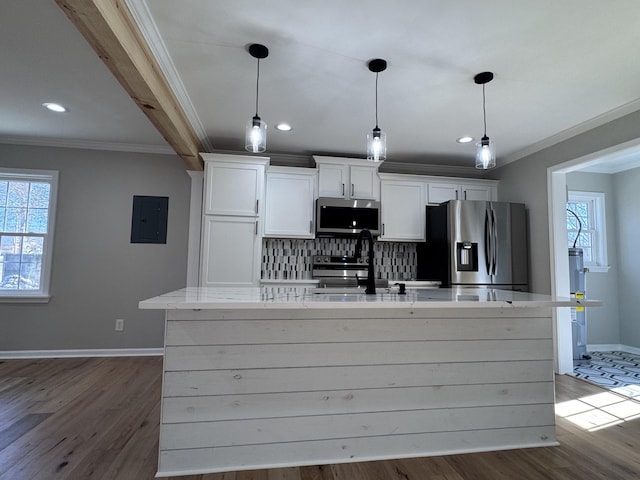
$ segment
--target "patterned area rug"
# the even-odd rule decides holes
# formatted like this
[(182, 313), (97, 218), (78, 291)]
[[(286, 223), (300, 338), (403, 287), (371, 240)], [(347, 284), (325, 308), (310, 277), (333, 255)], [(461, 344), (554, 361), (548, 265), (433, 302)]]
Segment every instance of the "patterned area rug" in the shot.
[(616, 351), (614, 352), (590, 352), (591, 360), (584, 360), (580, 364), (575, 366), (572, 375), (629, 397), (640, 398), (640, 355)]

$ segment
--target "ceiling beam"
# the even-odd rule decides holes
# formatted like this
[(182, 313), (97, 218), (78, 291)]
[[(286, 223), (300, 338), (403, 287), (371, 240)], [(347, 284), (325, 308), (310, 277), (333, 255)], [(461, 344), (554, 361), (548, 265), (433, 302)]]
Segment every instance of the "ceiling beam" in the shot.
[(126, 4), (123, 0), (55, 0), (58, 5), (82, 34), (116, 78), (173, 149), (185, 162), (189, 170), (203, 170), (203, 163), (198, 154), (204, 149), (182, 108), (169, 85)]

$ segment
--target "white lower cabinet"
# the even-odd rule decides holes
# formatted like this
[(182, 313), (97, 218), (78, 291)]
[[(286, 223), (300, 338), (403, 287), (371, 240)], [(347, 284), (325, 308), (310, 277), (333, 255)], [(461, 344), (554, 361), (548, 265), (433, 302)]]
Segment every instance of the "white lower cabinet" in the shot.
[(258, 286), (260, 275), (261, 249), (261, 238), (259, 231), (258, 219), (254, 217), (237, 217), (213, 215), (204, 216), (202, 248), (202, 257), (200, 285), (205, 287), (216, 286)]
[(421, 182), (384, 179), (381, 182), (381, 206), (382, 234), (378, 239), (390, 241), (425, 241), (425, 183)]
[(317, 180), (317, 173), (315, 169), (309, 169), (286, 167), (270, 167), (267, 172), (266, 183), (265, 215), (264, 236), (269, 237), (296, 238), (315, 238), (314, 218), (315, 192)]

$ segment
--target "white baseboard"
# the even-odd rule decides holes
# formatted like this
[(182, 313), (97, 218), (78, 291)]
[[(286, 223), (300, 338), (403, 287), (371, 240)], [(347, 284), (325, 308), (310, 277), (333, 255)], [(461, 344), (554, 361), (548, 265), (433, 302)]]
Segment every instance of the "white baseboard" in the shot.
[(0, 351), (0, 359), (23, 359), (46, 358), (66, 358), (89, 357), (120, 357), (143, 356), (163, 356), (164, 348), (136, 348), (134, 349), (80, 349), (58, 350), (29, 350), (7, 351)]
[(587, 352), (603, 352), (618, 351), (630, 353), (640, 355), (640, 348), (619, 344), (592, 344), (594, 345), (587, 344)]

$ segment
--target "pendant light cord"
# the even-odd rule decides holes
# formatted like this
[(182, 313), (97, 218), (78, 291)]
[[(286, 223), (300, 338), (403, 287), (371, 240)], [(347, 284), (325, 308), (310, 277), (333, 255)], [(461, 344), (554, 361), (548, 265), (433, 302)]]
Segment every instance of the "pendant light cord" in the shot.
[(378, 77), (379, 73), (377, 71), (376, 73), (375, 92), (375, 110), (376, 124), (376, 128), (380, 128), (378, 126)]
[(486, 137), (486, 133), (487, 129), (486, 124), (486, 111), (485, 92), (485, 84), (482, 85), (483, 99), (483, 111), (484, 131), (484, 137)]
[(259, 90), (259, 86), (260, 66), (260, 58), (258, 58), (257, 61), (257, 71), (256, 90), (256, 118), (258, 115), (258, 110)]

